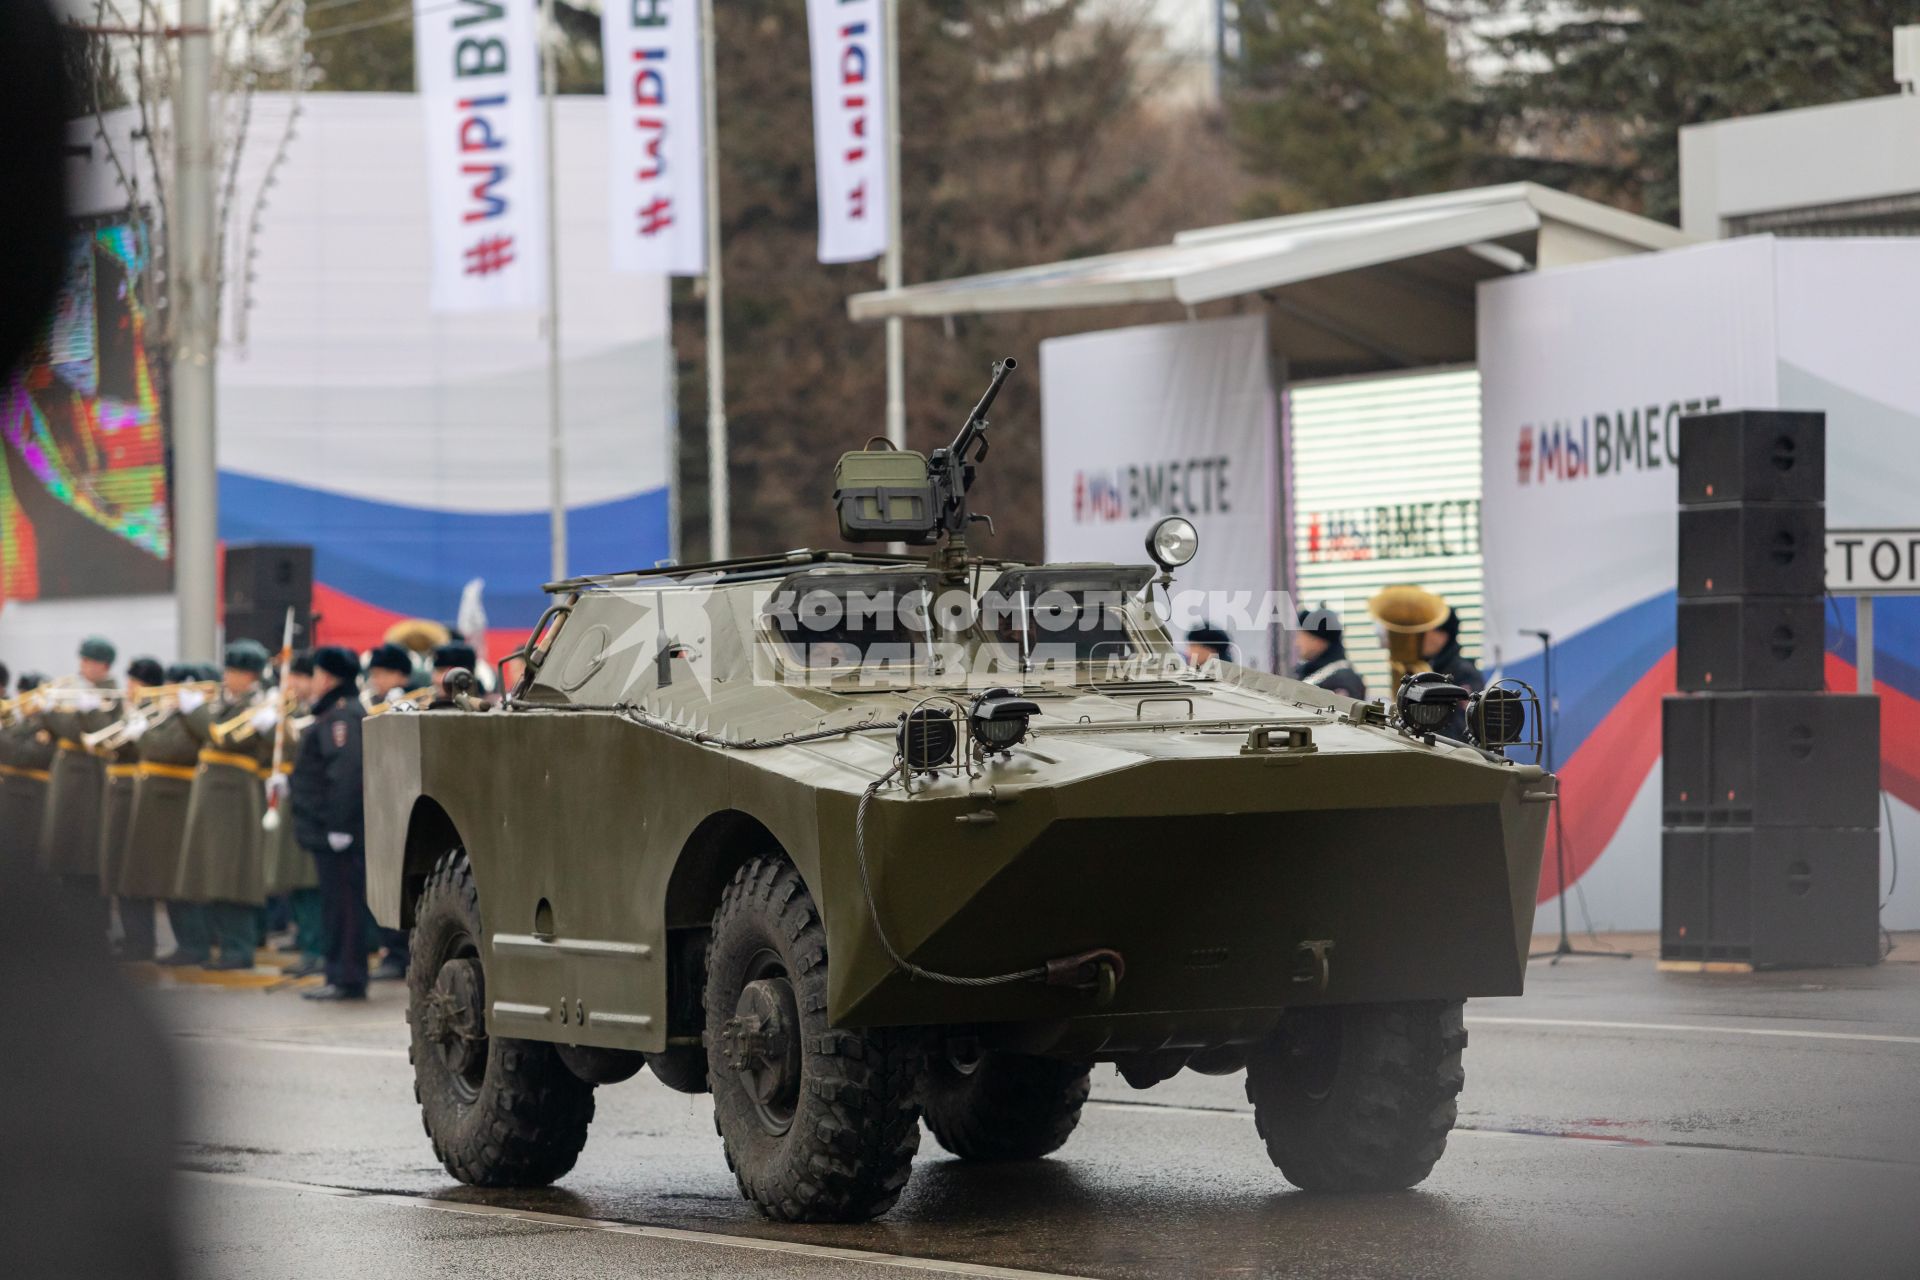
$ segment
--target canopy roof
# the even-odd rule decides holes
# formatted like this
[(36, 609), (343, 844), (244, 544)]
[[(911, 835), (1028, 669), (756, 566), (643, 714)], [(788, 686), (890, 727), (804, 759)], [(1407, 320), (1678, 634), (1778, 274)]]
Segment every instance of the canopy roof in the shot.
[(857, 295), (848, 302), (851, 316), (861, 321), (1164, 302), (1190, 306), (1255, 293), (1268, 301), (1276, 349), (1285, 354), (1294, 377), (1471, 361), (1475, 355), (1475, 286), (1506, 274), (1679, 246), (1690, 239), (1673, 227), (1534, 184), (1517, 183), (1186, 231), (1170, 244)]

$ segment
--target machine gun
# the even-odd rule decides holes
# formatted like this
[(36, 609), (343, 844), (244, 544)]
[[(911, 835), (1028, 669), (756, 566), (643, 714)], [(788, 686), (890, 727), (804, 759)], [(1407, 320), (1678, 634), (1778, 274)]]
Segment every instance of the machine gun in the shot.
[(934, 450), (930, 457), (911, 450), (867, 449), (843, 454), (836, 467), (835, 499), (842, 537), (851, 542), (897, 541), (911, 545), (931, 545), (944, 537), (948, 544), (940, 559), (950, 564), (964, 562), (966, 525), (978, 519), (992, 529), (991, 518), (967, 511), (966, 496), (989, 449), (987, 415), (1008, 375), (1018, 366), (1013, 356), (994, 363), (990, 383), (951, 444)]

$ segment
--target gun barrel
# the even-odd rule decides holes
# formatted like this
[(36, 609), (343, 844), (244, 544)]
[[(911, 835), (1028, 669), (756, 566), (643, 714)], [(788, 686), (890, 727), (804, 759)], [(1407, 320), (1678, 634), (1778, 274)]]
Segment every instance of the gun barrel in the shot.
[(976, 406), (969, 418), (969, 425), (982, 419), (991, 407), (1007, 377), (1018, 366), (1015, 357), (1008, 356), (992, 365), (992, 374), (989, 386)]

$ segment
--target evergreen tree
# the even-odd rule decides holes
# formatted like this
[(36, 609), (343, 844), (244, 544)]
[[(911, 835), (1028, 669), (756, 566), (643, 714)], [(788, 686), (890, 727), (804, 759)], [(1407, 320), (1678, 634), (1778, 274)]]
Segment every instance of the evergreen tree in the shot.
[(1249, 170), (1270, 180), (1252, 213), (1287, 212), (1379, 200), (1451, 188), (1464, 180), (1472, 145), (1465, 128), (1469, 78), (1452, 51), (1452, 27), (1446, 16), (1428, 5), (1400, 0), (1243, 0), (1239, 7), (1240, 52), (1231, 75), (1230, 127), (1238, 153)]
[(1495, 30), (1517, 23), (1490, 43), (1510, 67), (1486, 88), (1483, 125), (1505, 155), (1489, 172), (1532, 178), (1674, 222), (1678, 209), (1678, 128), (1683, 125), (1892, 93), (1891, 28), (1920, 20), (1920, 0), (1644, 0), (1627, 6), (1594, 0), (1484, 0), (1484, 15)]

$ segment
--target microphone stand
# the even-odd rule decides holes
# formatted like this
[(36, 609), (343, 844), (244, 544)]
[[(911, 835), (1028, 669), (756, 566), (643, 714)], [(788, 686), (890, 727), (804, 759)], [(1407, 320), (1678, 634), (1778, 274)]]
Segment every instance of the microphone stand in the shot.
[[(1631, 958), (1631, 951), (1576, 949), (1570, 941), (1567, 907), (1568, 883), (1562, 811), (1563, 798), (1559, 793), (1560, 782), (1556, 773), (1556, 796), (1553, 808), (1555, 854), (1558, 878), (1559, 940), (1554, 948), (1530, 953), (1528, 959), (1550, 958), (1549, 965), (1557, 965), (1564, 957)], [(1542, 643), (1545, 702), (1542, 731), (1548, 773), (1555, 773), (1557, 765), (1554, 749), (1553, 725), (1557, 715), (1557, 698), (1555, 689), (1551, 634), (1544, 630), (1523, 630), (1523, 634), (1538, 638)]]

